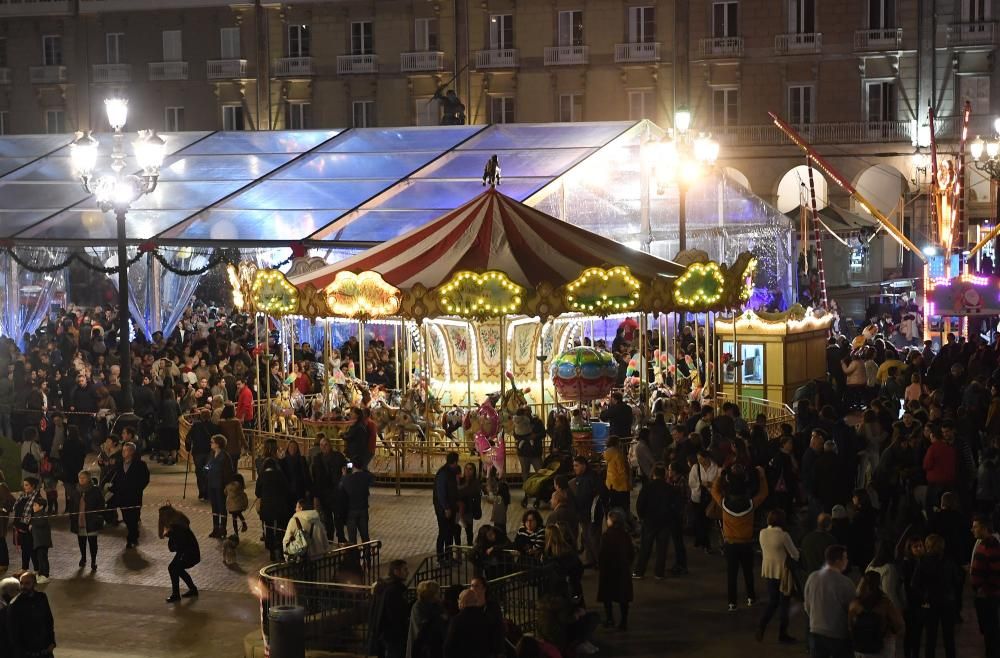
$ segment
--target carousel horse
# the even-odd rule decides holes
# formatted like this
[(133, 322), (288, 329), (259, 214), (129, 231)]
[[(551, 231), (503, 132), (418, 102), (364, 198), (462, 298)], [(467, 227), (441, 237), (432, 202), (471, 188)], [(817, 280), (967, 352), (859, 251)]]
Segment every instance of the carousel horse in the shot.
[(459, 440), (456, 434), (457, 430), (463, 427), (464, 417), (464, 411), (456, 405), (453, 405), (451, 409), (441, 415), (441, 425), (445, 434), (446, 438), (450, 440), (453, 446), (459, 447)]
[(505, 472), (505, 461), (495, 461), (496, 446), (501, 442), (499, 431), (501, 426), (500, 416), (495, 407), (495, 400), (499, 399), (499, 395), (491, 394), (486, 399), (478, 408), (469, 411), (463, 422), (463, 426), (467, 434), (474, 436), (474, 447), (481, 459), (483, 471), (488, 473), (490, 466), (497, 466), (498, 476), (502, 478)]

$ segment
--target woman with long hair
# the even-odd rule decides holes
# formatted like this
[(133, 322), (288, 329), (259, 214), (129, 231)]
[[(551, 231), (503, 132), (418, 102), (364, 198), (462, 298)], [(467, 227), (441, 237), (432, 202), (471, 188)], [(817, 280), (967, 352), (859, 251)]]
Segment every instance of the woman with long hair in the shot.
[(855, 658), (894, 658), (896, 636), (903, 630), (904, 624), (902, 616), (899, 610), (881, 589), (881, 576), (873, 571), (868, 571), (863, 576), (857, 588), (857, 596), (850, 604), (848, 610), (848, 625)]
[(269, 552), (270, 558), (275, 562), (281, 561), (283, 556), (282, 538), (289, 519), (292, 515), (288, 482), (280, 466), (278, 459), (278, 447), (276, 439), (267, 439), (264, 443), (255, 491), (255, 494), (259, 501), (259, 512), (265, 532), (265, 545)]
[(98, 546), (98, 534), (103, 522), (100, 512), (104, 507), (104, 499), (99, 489), (93, 485), (90, 473), (85, 470), (79, 470), (77, 478), (77, 485), (68, 502), (67, 511), (70, 515), (70, 531), (77, 536), (81, 557), (79, 563), (81, 569), (85, 567), (87, 562), (87, 550), (89, 546), (92, 572), (97, 569), (96, 557)]
[(780, 509), (772, 509), (767, 516), (768, 527), (762, 530), (759, 535), (759, 541), (762, 551), (761, 577), (765, 580), (769, 596), (768, 605), (761, 616), (756, 635), (757, 642), (762, 641), (768, 625), (776, 612), (779, 614), (779, 641), (783, 643), (792, 643), (796, 640), (788, 634), (790, 597), (795, 584), (787, 561), (799, 559), (799, 552), (786, 529), (786, 513)]
[(602, 537), (598, 559), (599, 577), (597, 600), (604, 604), (605, 614), (605, 627), (614, 627), (613, 604), (618, 602), (620, 613), (619, 630), (626, 630), (630, 603), (633, 597), (631, 570), (634, 557), (634, 546), (626, 528), (626, 518), (624, 510), (615, 508), (607, 514), (606, 529)]
[(458, 492), (459, 496), (459, 513), (458, 518), (459, 524), (455, 526), (455, 544), (460, 546), (462, 529), (464, 528), (466, 542), (470, 547), (473, 543), (473, 529), (475, 520), (482, 517), (482, 509), (481, 505), (482, 489), (475, 464), (466, 463), (460, 476)]

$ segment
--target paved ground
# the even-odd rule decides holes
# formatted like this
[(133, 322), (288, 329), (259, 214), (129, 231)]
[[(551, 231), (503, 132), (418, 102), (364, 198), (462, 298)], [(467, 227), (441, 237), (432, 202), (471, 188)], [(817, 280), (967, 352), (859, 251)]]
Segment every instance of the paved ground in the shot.
[[(251, 528), (239, 548), (239, 568), (223, 567), (218, 542), (207, 538), (212, 526), (208, 506), (190, 495), (182, 501), (183, 469), (153, 466), (153, 482), (147, 491), (142, 540), (137, 552), (124, 551), (124, 526), (108, 529), (101, 535), (97, 573), (78, 569), (79, 552), (64, 520), (56, 521), (51, 559), (53, 581), (43, 587), (53, 601), (60, 658), (218, 657), (225, 658), (243, 656), (243, 637), (259, 625), (259, 608), (247, 581), (265, 563), (258, 522), (250, 515)], [(760, 656), (799, 657), (805, 654), (802, 646), (786, 647), (776, 643), (776, 625), (763, 645), (753, 641), (753, 630), (763, 605), (729, 614), (725, 610), (723, 558), (696, 553), (691, 554), (691, 575), (659, 581), (648, 578), (636, 583), (636, 600), (628, 633), (600, 630), (596, 642), (603, 647), (602, 655), (743, 658)], [(372, 537), (383, 541), (383, 560), (424, 554), (433, 545), (436, 529), (428, 489), (405, 489), (399, 498), (388, 488), (373, 492)], [(171, 558), (164, 541), (156, 539), (155, 512), (164, 499), (185, 510), (202, 545), (203, 563), (191, 571), (203, 595), (173, 607), (163, 603), (170, 590), (165, 568)], [(982, 655), (971, 604), (960, 632), (960, 656)], [(585, 589), (592, 602), (596, 588), (596, 573), (587, 571)], [(803, 637), (801, 615), (793, 613), (792, 634)]]

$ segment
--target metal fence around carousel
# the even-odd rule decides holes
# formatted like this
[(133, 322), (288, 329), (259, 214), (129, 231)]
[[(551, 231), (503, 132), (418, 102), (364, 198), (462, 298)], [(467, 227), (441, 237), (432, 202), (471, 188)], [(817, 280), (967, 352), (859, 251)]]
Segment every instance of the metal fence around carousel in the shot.
[(784, 423), (794, 423), (794, 410), (787, 404), (760, 398), (740, 395), (735, 397), (719, 393), (717, 404), (720, 408), (722, 403), (733, 402), (740, 407), (741, 415), (748, 424), (754, 422), (758, 414), (764, 414), (767, 420), (766, 425), (768, 435), (772, 437), (780, 436), (781, 432), (780, 426)]
[(372, 586), (378, 580), (381, 570), (380, 557), (381, 541), (371, 541), (355, 546), (341, 547), (313, 560), (272, 564), (261, 569), (259, 574), (262, 628), (265, 640), (268, 640), (268, 615), (271, 608), (277, 606), (301, 606), (305, 615), (305, 646), (307, 650), (335, 651), (367, 656), (371, 636)]

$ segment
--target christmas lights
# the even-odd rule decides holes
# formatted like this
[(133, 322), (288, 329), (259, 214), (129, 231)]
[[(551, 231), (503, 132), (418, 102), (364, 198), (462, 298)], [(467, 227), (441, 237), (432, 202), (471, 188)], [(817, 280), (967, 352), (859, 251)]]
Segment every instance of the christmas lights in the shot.
[(294, 313), (298, 307), (298, 291), (279, 270), (258, 270), (255, 274), (252, 286), (252, 299), (256, 307), (262, 311), (271, 315), (282, 316)]
[(340, 271), (325, 289), (327, 304), (333, 314), (338, 316), (365, 320), (395, 315), (399, 311), (401, 302), (401, 290), (387, 283), (378, 272), (365, 271), (358, 274), (348, 271)]
[(600, 315), (631, 310), (637, 306), (640, 296), (641, 284), (631, 273), (628, 267), (618, 266), (607, 270), (600, 268), (588, 268), (575, 280), (566, 285), (564, 296), (566, 307), (574, 311), (593, 313)]
[(438, 288), (437, 293), (440, 306), (449, 315), (474, 318), (484, 318), (497, 317), (518, 313), (525, 297), (524, 288), (510, 280), (502, 271), (490, 270), (480, 274), (468, 271), (457, 272), (449, 282)]
[(725, 281), (722, 271), (717, 263), (711, 261), (706, 263), (692, 263), (674, 283), (674, 299), (678, 306), (689, 308), (701, 308), (709, 306), (719, 301), (722, 297)]

